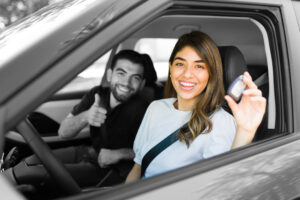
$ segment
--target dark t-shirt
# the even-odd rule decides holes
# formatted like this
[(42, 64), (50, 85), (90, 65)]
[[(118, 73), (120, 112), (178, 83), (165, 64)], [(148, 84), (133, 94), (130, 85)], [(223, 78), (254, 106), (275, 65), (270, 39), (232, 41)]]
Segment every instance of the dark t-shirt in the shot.
[(107, 117), (104, 123), (99, 127), (90, 126), (90, 132), (93, 146), (98, 153), (101, 148), (115, 149), (124, 148), (132, 148), (135, 137), (145, 112), (148, 105), (149, 104), (137, 95), (133, 96), (127, 101), (117, 106), (113, 109), (110, 109), (109, 102), (110, 96), (110, 92), (109, 88), (105, 88), (98, 86), (93, 88), (82, 98), (81, 102), (74, 107), (72, 111), (72, 115), (76, 115), (84, 111), (89, 109), (94, 102), (94, 97), (95, 93), (99, 94), (101, 100), (100, 106), (107, 109)]
[[(90, 126), (90, 131), (92, 144), (97, 153), (102, 148), (112, 149), (127, 148), (132, 148), (135, 137), (146, 110), (149, 104), (150, 103), (146, 101), (138, 95), (135, 95), (125, 102), (117, 106), (112, 110), (109, 105), (110, 95), (110, 89), (98, 86), (93, 88), (82, 98), (81, 102), (74, 107), (71, 113), (75, 115), (87, 110), (93, 105), (95, 93), (98, 93), (100, 97), (100, 106), (107, 109), (107, 116), (105, 122), (99, 127)], [(128, 161), (124, 160), (110, 167), (116, 170), (120, 176), (124, 179), (126, 178), (134, 163), (133, 161)]]

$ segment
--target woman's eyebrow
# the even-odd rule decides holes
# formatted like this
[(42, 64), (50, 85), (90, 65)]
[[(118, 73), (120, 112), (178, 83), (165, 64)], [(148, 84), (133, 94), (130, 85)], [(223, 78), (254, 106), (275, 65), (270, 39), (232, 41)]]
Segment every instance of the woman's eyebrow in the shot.
[(174, 62), (176, 60), (180, 60), (185, 61), (185, 59), (181, 57), (175, 57)]
[[(175, 57), (174, 61), (175, 60), (180, 60), (184, 61), (187, 60), (181, 57)], [(204, 61), (202, 60), (196, 60), (193, 62), (200, 63), (204, 63)]]

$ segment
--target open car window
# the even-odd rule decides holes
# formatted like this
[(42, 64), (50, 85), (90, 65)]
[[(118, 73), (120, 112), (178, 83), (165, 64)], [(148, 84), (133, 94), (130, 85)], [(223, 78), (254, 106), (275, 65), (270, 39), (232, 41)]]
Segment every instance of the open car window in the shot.
[(108, 61), (112, 51), (108, 51), (108, 52), (95, 61), (95, 62), (82, 72), (75, 77), (77, 78), (74, 79), (60, 90), (59, 89), (58, 94), (71, 93), (83, 91), (87, 91), (93, 87), (98, 85), (100, 84), (104, 74), (107, 64)]

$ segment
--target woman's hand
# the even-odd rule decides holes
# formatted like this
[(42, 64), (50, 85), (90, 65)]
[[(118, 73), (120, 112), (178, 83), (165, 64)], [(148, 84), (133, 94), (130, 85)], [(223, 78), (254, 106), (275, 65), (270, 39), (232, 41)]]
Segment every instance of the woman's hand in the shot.
[(256, 131), (262, 120), (265, 112), (266, 106), (266, 99), (262, 96), (262, 92), (256, 86), (248, 72), (244, 72), (243, 82), (247, 85), (246, 89), (243, 93), (242, 100), (237, 104), (230, 96), (226, 95), (225, 98), (228, 103), (229, 107), (231, 108), (232, 112), (237, 124), (237, 131), (235, 140), (232, 147), (234, 148), (245, 145), (251, 143)]

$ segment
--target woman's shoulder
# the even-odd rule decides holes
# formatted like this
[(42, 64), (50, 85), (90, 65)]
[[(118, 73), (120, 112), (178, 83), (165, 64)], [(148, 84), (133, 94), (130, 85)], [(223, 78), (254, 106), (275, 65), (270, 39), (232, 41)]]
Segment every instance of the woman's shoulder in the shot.
[(173, 104), (176, 99), (177, 98), (165, 98), (163, 99), (155, 100), (151, 102), (150, 107), (153, 108), (171, 108), (169, 107), (173, 106)]
[(230, 141), (233, 140), (235, 133), (236, 127), (236, 123), (234, 117), (228, 112), (221, 108), (221, 109), (218, 110), (212, 118), (214, 134), (213, 133), (214, 137), (219, 137), (224, 138), (225, 135), (225, 137), (230, 139)]
[(228, 112), (222, 108), (220, 108), (213, 116), (213, 118), (220, 119), (223, 121), (226, 120), (234, 121), (234, 119), (233, 115)]

